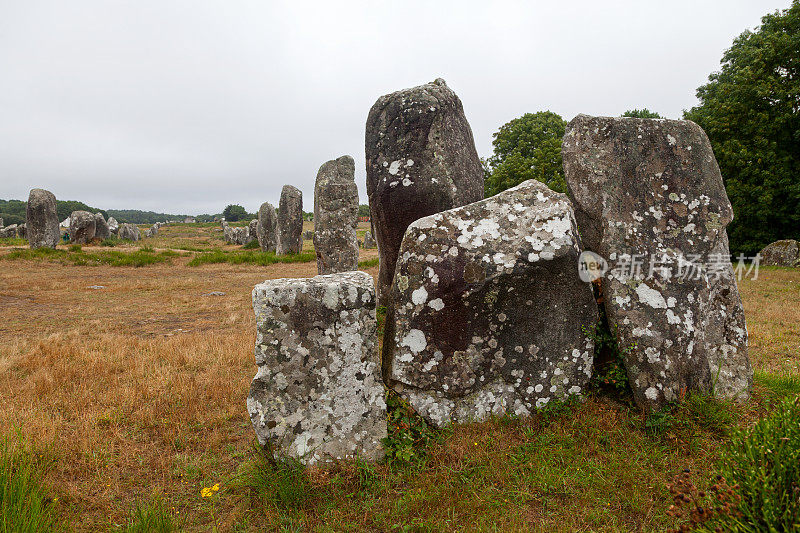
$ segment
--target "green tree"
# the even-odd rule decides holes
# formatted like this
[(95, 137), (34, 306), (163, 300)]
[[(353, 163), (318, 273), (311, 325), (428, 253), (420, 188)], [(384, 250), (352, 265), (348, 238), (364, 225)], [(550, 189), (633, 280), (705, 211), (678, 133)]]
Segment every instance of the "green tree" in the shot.
[(529, 179), (535, 179), (542, 182), (555, 191), (564, 192), (566, 188), (562, 164), (561, 149), (562, 138), (565, 132), (566, 122), (558, 114), (547, 111), (532, 114), (528, 113), (503, 125), (494, 135), (492, 156), (483, 161), (485, 177), (485, 195), (491, 196)]
[(651, 111), (646, 108), (641, 109), (634, 109), (625, 111), (621, 116), (624, 117), (634, 118), (655, 119), (660, 119), (664, 118), (659, 113)]
[(235, 204), (230, 205), (226, 206), (222, 213), (226, 221), (233, 222), (241, 220), (247, 218), (248, 214), (243, 206)]
[(697, 89), (700, 104), (683, 115), (703, 127), (711, 142), (735, 213), (735, 220), (727, 227), (733, 253), (753, 254), (770, 242), (783, 238), (800, 238), (800, 2), (794, 0), (790, 8), (764, 16), (760, 28), (740, 34), (723, 56), (721, 70), (710, 75), (708, 83)]

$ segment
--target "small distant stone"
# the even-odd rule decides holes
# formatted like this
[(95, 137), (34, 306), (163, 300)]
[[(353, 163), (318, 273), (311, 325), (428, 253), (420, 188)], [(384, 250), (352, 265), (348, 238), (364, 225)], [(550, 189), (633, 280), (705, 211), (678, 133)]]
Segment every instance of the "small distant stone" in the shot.
[(201, 296), (223, 296), (227, 293), (220, 291), (213, 291), (204, 294)]
[(88, 286), (87, 289), (99, 290), (107, 288), (105, 287), (107, 286), (97, 285), (91, 285), (93, 286)]

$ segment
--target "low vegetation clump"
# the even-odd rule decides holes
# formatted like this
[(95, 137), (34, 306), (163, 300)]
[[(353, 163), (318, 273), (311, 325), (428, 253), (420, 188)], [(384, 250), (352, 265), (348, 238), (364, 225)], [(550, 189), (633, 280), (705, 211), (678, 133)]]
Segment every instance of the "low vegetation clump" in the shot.
[(18, 238), (14, 237), (15, 238), (0, 238), (0, 246), (22, 246), (27, 244), (27, 240), (22, 238)]
[(379, 258), (375, 258), (363, 260), (358, 262), (358, 267), (363, 270), (377, 266), (378, 266), (379, 262)]
[(243, 251), (230, 251), (217, 250), (210, 252), (203, 252), (193, 258), (187, 265), (193, 267), (209, 264), (221, 263), (238, 264), (251, 264), (265, 266), (280, 263), (302, 263), (316, 261), (316, 255), (312, 252), (302, 252), (298, 254), (294, 254), (278, 255), (272, 252), (266, 252), (249, 250)]
[(154, 494), (146, 504), (138, 501), (134, 503), (128, 522), (123, 530), (126, 533), (170, 533), (179, 530), (179, 525), (169, 509), (162, 496), (158, 494)]
[(45, 248), (33, 249), (15, 249), (8, 253), (0, 256), (0, 260), (34, 260), (47, 261), (56, 263), (83, 266), (105, 265), (121, 267), (127, 266), (138, 267), (167, 262), (181, 254), (170, 250), (156, 252), (153, 248), (144, 247), (137, 251), (127, 252), (112, 250), (100, 250), (89, 252), (84, 251), (80, 245), (73, 245), (67, 250)]

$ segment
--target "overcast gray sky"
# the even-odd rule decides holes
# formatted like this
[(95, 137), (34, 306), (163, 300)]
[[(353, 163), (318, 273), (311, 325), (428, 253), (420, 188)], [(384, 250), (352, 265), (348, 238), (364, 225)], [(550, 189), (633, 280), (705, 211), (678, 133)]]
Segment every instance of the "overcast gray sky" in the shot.
[(524, 113), (550, 109), (568, 120), (577, 114), (618, 115), (627, 109), (646, 107), (674, 119), (696, 103), (695, 91), (718, 66), (723, 52), (743, 30), (757, 26), (763, 14), (788, 7), (791, 0), (551, 1), (427, 1), (302, 2), (169, 0), (95, 1), (0, 0), (0, 199), (26, 199), (31, 187), (49, 188), (59, 199), (80, 200), (98, 208), (151, 210), (172, 213), (219, 213), (228, 203), (239, 203), (252, 212), (264, 201), (277, 202), (282, 185), (289, 182), (304, 191), (304, 209), (313, 209), (313, 185), (318, 167), (325, 161), (348, 153), (356, 159), (358, 188), (365, 203), (364, 126), (369, 108), (380, 95), (442, 77), (461, 98), (481, 156), (490, 155), (492, 134), (504, 123)]

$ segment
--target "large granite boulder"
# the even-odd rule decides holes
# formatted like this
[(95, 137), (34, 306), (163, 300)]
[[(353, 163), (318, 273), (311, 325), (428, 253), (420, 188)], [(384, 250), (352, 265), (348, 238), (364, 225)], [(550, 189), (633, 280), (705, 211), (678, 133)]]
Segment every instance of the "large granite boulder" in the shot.
[(795, 267), (800, 266), (800, 246), (796, 240), (782, 240), (771, 243), (759, 252), (761, 265), (770, 266), (782, 266)]
[(375, 240), (371, 232), (370, 231), (366, 231), (364, 238), (364, 249), (375, 249), (377, 245), (376, 244)]
[(95, 238), (102, 239), (100, 240), (109, 238), (111, 234), (109, 226), (102, 213), (98, 212), (94, 214), (95, 220)]
[(270, 202), (265, 202), (260, 207), (258, 213), (258, 218), (257, 237), (261, 250), (265, 252), (276, 252), (276, 222), (277, 218), (274, 206)]
[(34, 249), (44, 247), (55, 248), (60, 239), (60, 233), (56, 198), (51, 192), (41, 189), (31, 189), (26, 209), (26, 231), (30, 248)]
[(355, 168), (354, 159), (350, 156), (343, 156), (338, 159), (326, 162), (320, 167), (316, 179), (314, 201), (314, 226), (313, 239), (319, 274), (328, 274), (338, 272), (354, 271), (358, 269), (359, 246), (355, 228), (358, 218), (358, 189), (354, 180)]
[(382, 364), (385, 381), (434, 426), (484, 420), (492, 414), (526, 415), (552, 400), (561, 400), (584, 389), (592, 374), (593, 342), (587, 332), (592, 331), (599, 318), (591, 285), (580, 279), (577, 266), (581, 248), (570, 202), (565, 195), (551, 191), (541, 182), (530, 180), (488, 199), (417, 220), (409, 226), (400, 249), (385, 330)]
[(255, 355), (258, 371), (250, 387), (247, 406), (259, 442), (270, 447), (278, 457), (294, 457), (306, 464), (348, 458), (377, 459), (383, 456), (381, 441), (387, 434), (386, 411), (383, 386), (380, 381), (377, 349), (374, 283), (371, 276), (362, 272), (348, 272), (303, 279), (281, 279), (265, 281), (254, 288), (253, 299), (257, 328)]
[(0, 228), (0, 238), (17, 238), (17, 224), (13, 224), (11, 225)]
[(289, 185), (284, 185), (281, 194), (277, 216), (276, 239), (276, 251), (278, 255), (300, 253), (302, 249), (302, 232), (303, 222), (302, 199), (302, 192), (296, 187)]
[(483, 199), (484, 181), (483, 170), (474, 144), (473, 135), (464, 113), (461, 101), (441, 78), (431, 83), (380, 97), (371, 109), (367, 120), (365, 144), (366, 152), (367, 186), (371, 216), (380, 254), (378, 282), (378, 305), (387, 305), (398, 252), (405, 231), (410, 223), (422, 217)]
[(563, 157), (566, 181), (585, 247), (607, 259), (609, 270), (601, 281), (606, 314), (620, 346), (636, 402), (645, 409), (655, 410), (693, 390), (712, 392), (719, 398), (746, 398), (752, 381), (752, 370), (747, 353), (747, 335), (743, 311), (731, 265), (725, 228), (734, 217), (710, 143), (699, 125), (686, 121), (578, 116), (569, 125), (563, 141)]
[(119, 224), (118, 235), (119, 239), (127, 240), (136, 241), (140, 240), (141, 236), (140, 230), (136, 225), (127, 223)]
[(118, 233), (119, 229), (119, 224), (117, 220), (113, 217), (109, 217), (107, 221), (107, 223), (110, 235), (114, 235), (115, 237)]
[(70, 237), (70, 242), (80, 244), (85, 244), (90, 242), (94, 239), (96, 230), (96, 224), (94, 215), (89, 211), (73, 211), (70, 216), (70, 227), (69, 231)]

